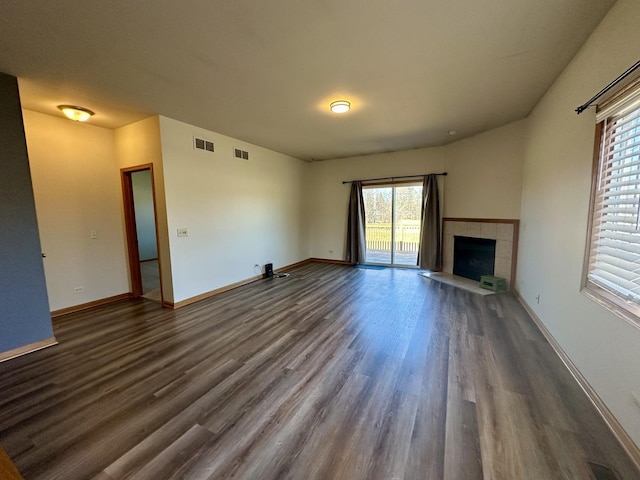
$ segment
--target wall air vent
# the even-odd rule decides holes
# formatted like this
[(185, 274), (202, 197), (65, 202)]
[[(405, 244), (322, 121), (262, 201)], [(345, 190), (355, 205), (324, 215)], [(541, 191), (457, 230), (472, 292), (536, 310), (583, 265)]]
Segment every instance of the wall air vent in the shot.
[(194, 149), (197, 149), (206, 151), (210, 152), (214, 152), (214, 143), (200, 138), (194, 137)]
[(234, 157), (237, 158), (247, 160), (249, 159), (249, 153), (246, 151), (236, 148), (233, 149), (234, 153)]

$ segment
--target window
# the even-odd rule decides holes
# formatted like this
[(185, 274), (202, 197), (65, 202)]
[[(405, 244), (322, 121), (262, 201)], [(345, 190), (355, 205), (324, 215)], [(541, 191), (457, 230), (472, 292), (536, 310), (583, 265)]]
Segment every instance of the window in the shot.
[(363, 197), (365, 204), (366, 252), (366, 263), (417, 267), (417, 260), (420, 241), (422, 194), (422, 184), (402, 182), (402, 184), (390, 184), (371, 186), (363, 185)]
[(640, 88), (634, 88), (615, 98), (597, 114), (597, 130), (593, 187), (590, 226), (590, 238), (586, 265), (585, 292), (636, 325), (640, 325)]

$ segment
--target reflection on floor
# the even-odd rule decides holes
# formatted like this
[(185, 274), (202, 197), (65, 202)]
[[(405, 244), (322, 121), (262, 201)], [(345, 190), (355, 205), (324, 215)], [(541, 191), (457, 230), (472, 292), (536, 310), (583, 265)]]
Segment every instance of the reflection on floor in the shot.
[(493, 291), (481, 288), (479, 282), (462, 277), (442, 272), (422, 272), (421, 275), (427, 278), (453, 286), (476, 294), (485, 295), (491, 295), (495, 293)]
[(257, 281), (173, 311), (148, 301), (126, 300), (55, 318), (53, 326), (59, 345), (0, 363), (0, 442), (27, 480), (133, 479), (346, 480), (432, 479), (437, 480), (592, 480), (616, 477), (620, 480), (639, 480), (640, 473), (565, 365), (512, 294), (482, 296), (427, 279), (408, 269), (363, 270), (344, 265), (312, 263), (288, 269), (290, 277)]
[(159, 268), (158, 259), (145, 261), (140, 263), (143, 291), (143, 297), (150, 300), (161, 303), (162, 301), (160, 287)]

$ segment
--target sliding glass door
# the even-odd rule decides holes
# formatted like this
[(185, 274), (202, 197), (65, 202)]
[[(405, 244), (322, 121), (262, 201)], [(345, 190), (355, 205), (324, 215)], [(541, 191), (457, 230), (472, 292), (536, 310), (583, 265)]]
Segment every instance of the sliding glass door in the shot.
[(379, 264), (392, 264), (392, 257), (393, 191), (393, 187), (363, 187), (363, 196), (365, 204), (366, 250), (366, 263)]
[(368, 186), (363, 186), (363, 194), (365, 205), (366, 239), (367, 250), (366, 263), (375, 264), (405, 266), (417, 266), (417, 257), (420, 234), (420, 221), (422, 194), (422, 185), (414, 183)]

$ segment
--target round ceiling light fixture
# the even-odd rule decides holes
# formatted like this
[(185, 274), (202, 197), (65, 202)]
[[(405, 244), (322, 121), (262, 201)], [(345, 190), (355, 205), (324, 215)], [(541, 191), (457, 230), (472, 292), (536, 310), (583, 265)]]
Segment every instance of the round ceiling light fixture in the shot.
[(76, 106), (70, 105), (59, 105), (58, 109), (62, 111), (66, 117), (70, 119), (75, 121), (82, 122), (87, 121), (94, 113), (94, 112), (83, 107)]
[(335, 101), (330, 104), (330, 108), (332, 112), (337, 113), (345, 113), (349, 111), (350, 109), (350, 102), (343, 100), (338, 100), (340, 101)]

